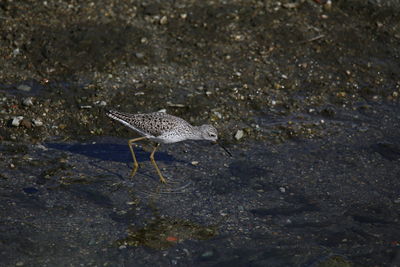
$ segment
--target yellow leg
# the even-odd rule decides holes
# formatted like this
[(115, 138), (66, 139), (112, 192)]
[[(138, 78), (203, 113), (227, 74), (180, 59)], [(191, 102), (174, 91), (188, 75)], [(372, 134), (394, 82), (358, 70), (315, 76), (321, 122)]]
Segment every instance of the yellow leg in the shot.
[(157, 148), (158, 148), (159, 144), (157, 143), (152, 152), (150, 156), (150, 159), (152, 163), (156, 169), (157, 172), (160, 178), (160, 182), (164, 183), (165, 184), (167, 183), (166, 179), (165, 179), (161, 173), (161, 172), (158, 167), (154, 159), (154, 155)]
[(134, 162), (134, 166), (131, 172), (130, 176), (133, 177), (136, 173), (139, 165), (136, 158), (132, 145), (133, 143), (147, 138), (145, 137), (138, 137), (140, 138), (131, 139), (128, 141), (128, 145), (131, 151), (132, 157)]

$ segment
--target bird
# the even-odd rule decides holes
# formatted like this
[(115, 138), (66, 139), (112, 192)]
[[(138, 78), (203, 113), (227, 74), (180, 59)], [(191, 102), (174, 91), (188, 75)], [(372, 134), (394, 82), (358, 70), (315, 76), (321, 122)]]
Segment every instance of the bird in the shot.
[[(150, 159), (158, 174), (160, 179), (160, 182), (166, 184), (167, 181), (162, 174), (154, 158), (155, 153), (160, 144), (167, 144), (179, 142), (187, 140), (207, 140), (216, 143), (218, 139), (218, 131), (212, 125), (206, 124), (199, 126), (193, 126), (183, 119), (163, 112), (157, 112), (133, 114), (113, 110), (109, 110), (106, 114), (110, 118), (119, 122), (141, 135), (141, 137), (128, 140), (128, 145), (132, 155), (134, 165), (130, 175), (132, 178), (136, 173), (139, 166), (132, 146), (135, 142), (147, 139), (156, 143), (150, 155)], [(223, 146), (223, 148), (231, 155)]]

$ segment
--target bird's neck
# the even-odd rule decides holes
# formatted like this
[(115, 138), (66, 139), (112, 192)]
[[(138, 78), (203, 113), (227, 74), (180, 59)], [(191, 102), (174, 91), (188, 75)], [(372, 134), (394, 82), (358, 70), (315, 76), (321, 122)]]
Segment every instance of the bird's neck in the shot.
[(191, 126), (193, 127), (193, 131), (192, 131), (190, 139), (193, 140), (201, 140), (203, 139), (202, 136), (200, 129), (200, 127), (198, 126)]

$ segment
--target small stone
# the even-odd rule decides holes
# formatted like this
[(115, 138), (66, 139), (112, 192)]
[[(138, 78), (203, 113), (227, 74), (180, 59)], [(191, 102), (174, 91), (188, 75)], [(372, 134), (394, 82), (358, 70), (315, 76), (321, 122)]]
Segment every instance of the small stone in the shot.
[(236, 140), (241, 140), (239, 139), (243, 138), (244, 134), (244, 131), (242, 130), (238, 130), (235, 135), (236, 136), (234, 136)]
[(279, 189), (281, 193), (285, 193), (286, 191), (287, 190), (283, 187), (280, 187)]
[(32, 121), (34, 126), (37, 127), (43, 126), (43, 122), (41, 120), (37, 119), (33, 119)]
[(20, 84), (22, 85), (17, 86), (17, 89), (22, 91), (29, 92), (32, 88), (29, 86), (24, 84)]
[(143, 59), (145, 55), (143, 54), (145, 53), (137, 52), (135, 54), (136, 58), (141, 59)]
[(200, 256), (203, 258), (211, 258), (214, 254), (215, 253), (211, 250), (205, 252)]
[(346, 97), (347, 94), (345, 94), (347, 93), (343, 91), (341, 92), (336, 93), (336, 96), (341, 97)]
[(148, 39), (146, 37), (142, 37), (141, 39), (141, 43), (144, 44), (148, 43)]
[(236, 41), (243, 41), (245, 38), (245, 36), (240, 34), (237, 34), (233, 36), (233, 39)]
[(17, 48), (13, 50), (13, 56), (16, 56), (20, 54), (20, 50), (21, 49)]
[(31, 97), (29, 97), (24, 99), (23, 98), (22, 104), (25, 106), (33, 106), (33, 102)]
[(36, 147), (44, 151), (47, 151), (48, 149), (48, 148), (41, 144), (37, 144)]
[(32, 126), (32, 125), (31, 121), (27, 119), (23, 119), (20, 123), (20, 125), (25, 127), (26, 128), (30, 129)]
[(24, 266), (24, 262), (20, 261), (19, 261), (14, 265), (17, 266)]
[(16, 116), (18, 117), (14, 117), (12, 120), (11, 125), (15, 127), (18, 127), (21, 123), (21, 121), (25, 118), (22, 116)]
[(191, 164), (195, 166), (199, 164), (199, 162), (197, 161), (192, 161)]
[(331, 0), (327, 0), (324, 5), (324, 7), (323, 5), (324, 9), (328, 11), (332, 9), (332, 1)]
[(98, 106), (103, 107), (107, 105), (107, 102), (103, 100), (101, 101), (96, 101), (94, 104)]
[(216, 111), (212, 112), (216, 115), (214, 116), (217, 116), (217, 118), (222, 119), (222, 114), (220, 112)]
[(163, 25), (167, 24), (168, 22), (168, 18), (165, 16), (163, 16), (160, 20), (160, 24)]
[(90, 105), (83, 105), (79, 107), (82, 109), (90, 109), (93, 107)]

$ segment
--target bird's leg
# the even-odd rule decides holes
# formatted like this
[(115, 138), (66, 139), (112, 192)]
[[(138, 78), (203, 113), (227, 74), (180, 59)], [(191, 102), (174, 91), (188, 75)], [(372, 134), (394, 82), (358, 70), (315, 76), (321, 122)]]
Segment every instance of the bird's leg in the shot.
[(160, 144), (158, 143), (157, 143), (154, 148), (150, 156), (150, 159), (152, 163), (156, 169), (157, 172), (160, 178), (160, 182), (164, 183), (165, 184), (167, 183), (166, 179), (165, 179), (161, 173), (161, 172), (158, 167), (154, 159), (154, 155), (156, 150)]
[(132, 156), (134, 164), (134, 166), (131, 172), (130, 177), (133, 177), (136, 173), (139, 165), (136, 158), (132, 145), (133, 143), (147, 138), (145, 137), (138, 137), (140, 138), (131, 139), (128, 141), (128, 145), (131, 151)]

